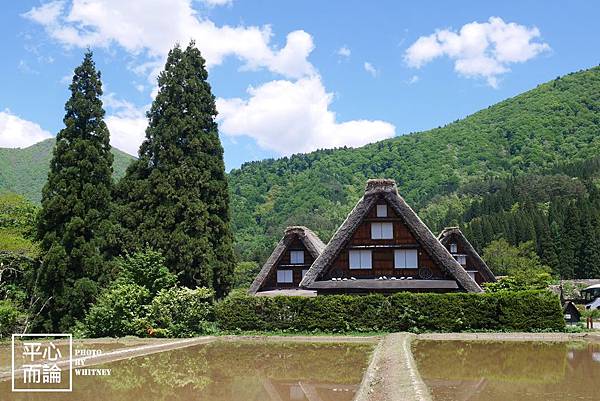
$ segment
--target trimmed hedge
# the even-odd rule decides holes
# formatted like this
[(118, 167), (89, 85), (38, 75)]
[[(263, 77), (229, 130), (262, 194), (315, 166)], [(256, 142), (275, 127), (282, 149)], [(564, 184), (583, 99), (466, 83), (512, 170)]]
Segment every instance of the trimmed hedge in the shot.
[(312, 298), (304, 297), (259, 297), (244, 295), (232, 296), (216, 304), (215, 313), (219, 328), (228, 331), (291, 331), (306, 332), (317, 331), (338, 333), (383, 331), (387, 332), (406, 331), (437, 331), (441, 332), (474, 331), (525, 331), (562, 330), (565, 325), (558, 296), (547, 291), (519, 291), (476, 294), (470, 293), (399, 293), (389, 296), (378, 294), (363, 296), (341, 295), (320, 296)]

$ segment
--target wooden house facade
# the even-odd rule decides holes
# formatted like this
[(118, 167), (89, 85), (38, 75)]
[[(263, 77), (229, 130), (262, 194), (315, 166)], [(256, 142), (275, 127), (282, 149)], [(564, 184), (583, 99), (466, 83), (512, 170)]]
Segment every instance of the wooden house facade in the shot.
[(399, 194), (394, 180), (368, 180), (363, 197), (358, 202), (306, 274), (300, 284), (302, 288), (316, 290), (318, 294), (383, 292), (388, 293), (400, 291), (431, 292), (450, 292), (457, 291), (482, 292), (481, 288), (471, 276), (457, 262), (431, 232)]
[(283, 238), (279, 242), (255, 279), (248, 292), (253, 295), (275, 295), (274, 290), (285, 290), (298, 289), (300, 282), (310, 267), (326, 246), (314, 232), (307, 228), (302, 226), (294, 226), (286, 228)]
[(439, 234), (438, 239), (442, 244), (475, 281), (480, 285), (485, 282), (495, 282), (496, 278), (493, 273), (458, 227), (447, 227)]

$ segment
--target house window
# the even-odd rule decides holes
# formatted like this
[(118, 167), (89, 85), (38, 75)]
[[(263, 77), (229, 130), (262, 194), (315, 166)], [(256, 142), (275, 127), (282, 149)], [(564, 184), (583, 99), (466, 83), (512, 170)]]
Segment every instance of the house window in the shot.
[(451, 243), (450, 246), (450, 252), (453, 253), (457, 253), (457, 244), (455, 243)]
[(293, 283), (293, 271), (291, 270), (278, 270), (277, 273), (277, 282), (280, 283)]
[(455, 255), (455, 258), (458, 263), (463, 266), (467, 265), (466, 264), (466, 255)]
[(472, 279), (475, 280), (475, 276), (477, 271), (467, 271), (467, 272)]
[(290, 260), (291, 264), (304, 264), (304, 251), (290, 251)]
[(305, 275), (308, 271), (308, 269), (303, 269), (301, 273), (301, 275), (302, 279), (303, 279)]
[(398, 249), (394, 251), (394, 267), (398, 269), (414, 269), (418, 268), (418, 253), (417, 249)]
[(393, 239), (393, 225), (390, 221), (389, 223), (371, 223), (371, 239)]
[(349, 250), (349, 269), (372, 269), (372, 254), (371, 250)]
[(380, 204), (382, 205), (377, 205), (376, 210), (376, 216), (379, 217), (386, 217), (388, 216), (387, 211), (387, 205), (385, 204)]

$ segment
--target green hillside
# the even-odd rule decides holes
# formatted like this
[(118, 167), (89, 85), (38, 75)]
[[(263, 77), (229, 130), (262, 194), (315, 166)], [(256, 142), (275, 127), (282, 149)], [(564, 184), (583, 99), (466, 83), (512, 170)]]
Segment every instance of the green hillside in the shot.
[[(362, 193), (366, 179), (376, 177), (394, 178), (398, 183), (401, 194), (416, 208), (427, 223), (436, 231), (445, 224), (467, 224), (480, 215), (471, 211), (473, 203), (480, 200), (486, 193), (496, 191), (494, 180), (529, 174), (546, 174), (558, 165), (590, 159), (600, 153), (600, 66), (555, 79), (532, 90), (478, 112), (462, 120), (428, 131), (401, 136), (354, 149), (346, 148), (319, 151), (282, 158), (247, 163), (229, 174), (233, 222), (236, 238), (236, 249), (242, 260), (264, 261), (287, 225), (302, 224), (314, 229), (326, 242)], [(38, 203), (45, 178), (53, 144), (51, 139), (24, 149), (0, 149), (0, 188), (24, 195)], [(115, 150), (115, 177), (122, 176), (131, 156)], [(477, 245), (483, 247), (498, 233), (486, 229)], [(551, 178), (536, 180), (546, 186), (559, 185)], [(565, 180), (560, 178), (565, 191), (570, 190)], [(527, 191), (528, 185), (519, 184)]]
[[(532, 90), (478, 112), (464, 119), (433, 130), (397, 137), (355, 149), (324, 150), (280, 159), (247, 163), (231, 173), (229, 179), (232, 196), (232, 211), (238, 251), (243, 259), (263, 261), (286, 225), (303, 224), (313, 228), (326, 242), (361, 194), (367, 178), (382, 177), (395, 179), (403, 196), (417, 209), (429, 207), (463, 188), (494, 178), (500, 178), (543, 170), (560, 163), (586, 159), (598, 154), (600, 149), (600, 68), (596, 67), (555, 79)], [(435, 210), (429, 210), (429, 218), (434, 218)]]
[[(40, 202), (42, 189), (47, 177), (49, 165), (55, 141), (54, 137), (22, 149), (18, 148), (16, 149), (0, 148), (0, 191), (8, 191), (23, 195), (27, 198), (36, 203)], [(113, 148), (112, 152), (114, 156), (114, 175), (117, 179), (123, 176), (128, 165), (133, 157), (117, 149)]]

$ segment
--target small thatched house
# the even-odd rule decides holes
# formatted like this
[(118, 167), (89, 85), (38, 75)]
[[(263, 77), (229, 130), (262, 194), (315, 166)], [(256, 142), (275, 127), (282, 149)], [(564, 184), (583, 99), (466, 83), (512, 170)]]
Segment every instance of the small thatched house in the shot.
[(581, 314), (573, 302), (569, 301), (567, 301), (563, 306), (563, 312), (564, 318), (566, 323), (571, 324), (578, 324), (581, 318)]
[(337, 293), (355, 293), (411, 291), (422, 292), (451, 292), (455, 291), (482, 292), (481, 288), (450, 254), (398, 193), (395, 182), (391, 180), (378, 179), (367, 181), (365, 193), (336, 232), (324, 250), (312, 265), (300, 284), (302, 288), (316, 290), (318, 294)]
[(438, 238), (441, 243), (476, 282), (480, 285), (485, 282), (496, 282), (496, 277), (458, 227), (447, 227), (439, 234)]
[[(286, 229), (283, 237), (279, 242), (255, 279), (248, 292), (253, 295), (275, 295), (279, 293), (275, 290), (285, 290), (298, 289), (300, 282), (314, 261), (324, 249), (325, 245), (314, 232), (307, 228), (302, 226), (293, 226)], [(303, 294), (299, 293), (296, 295), (311, 295), (307, 293)]]

